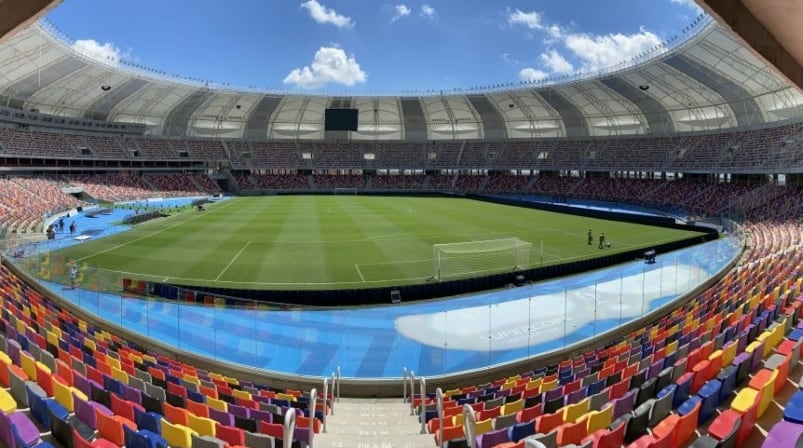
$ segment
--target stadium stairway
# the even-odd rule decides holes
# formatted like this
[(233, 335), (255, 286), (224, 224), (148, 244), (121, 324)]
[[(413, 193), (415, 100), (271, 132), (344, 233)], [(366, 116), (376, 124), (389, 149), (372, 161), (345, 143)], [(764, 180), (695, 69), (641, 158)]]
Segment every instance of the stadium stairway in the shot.
[(314, 446), (324, 448), (428, 448), (436, 446), (432, 434), (420, 434), (421, 426), (417, 416), (410, 416), (410, 404), (396, 399), (350, 399), (342, 398), (336, 405), (334, 414), (327, 416), (327, 432), (315, 434)]

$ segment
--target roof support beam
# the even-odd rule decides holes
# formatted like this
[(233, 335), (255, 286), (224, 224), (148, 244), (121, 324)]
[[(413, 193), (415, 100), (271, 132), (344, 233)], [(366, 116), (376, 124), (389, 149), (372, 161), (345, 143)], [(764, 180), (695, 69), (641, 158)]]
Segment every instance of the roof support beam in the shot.
[(803, 5), (799, 2), (783, 0), (697, 0), (705, 10), (739, 37), (761, 58), (776, 68), (779, 73), (799, 88), (803, 93), (803, 35), (800, 31), (800, 25), (803, 21)]

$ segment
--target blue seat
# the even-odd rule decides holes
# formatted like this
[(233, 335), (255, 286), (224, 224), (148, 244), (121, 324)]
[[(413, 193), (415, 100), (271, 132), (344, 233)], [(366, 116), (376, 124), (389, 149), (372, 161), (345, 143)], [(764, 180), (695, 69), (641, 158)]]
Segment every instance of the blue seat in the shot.
[(528, 422), (518, 423), (513, 425), (508, 428), (508, 438), (513, 442), (518, 442), (523, 439), (531, 435), (535, 434), (535, 426), (533, 420)]
[(783, 415), (784, 420), (799, 424), (803, 424), (803, 391), (797, 391), (786, 404)]
[(702, 402), (702, 398), (696, 395), (690, 397), (686, 400), (678, 407), (677, 412), (679, 416), (684, 416), (694, 411), (697, 405)]
[(145, 412), (135, 407), (134, 408), (135, 422), (139, 430), (147, 430), (157, 434), (161, 434), (161, 421), (162, 417), (159, 413), (153, 412)]
[(698, 396), (702, 399), (702, 402), (698, 419), (698, 423), (701, 425), (709, 420), (716, 412), (716, 410), (720, 403), (720, 396), (722, 384), (719, 380), (713, 379), (705, 383), (698, 392)]
[(54, 400), (47, 398), (45, 391), (35, 383), (28, 381), (25, 386), (31, 415), (41, 425), (46, 428), (50, 428), (51, 424), (50, 419), (50, 414), (48, 411), (48, 401)]
[(166, 440), (160, 435), (147, 430), (141, 430), (137, 431), (132, 429), (127, 425), (123, 425), (125, 445), (126, 448), (167, 448), (168, 445)]

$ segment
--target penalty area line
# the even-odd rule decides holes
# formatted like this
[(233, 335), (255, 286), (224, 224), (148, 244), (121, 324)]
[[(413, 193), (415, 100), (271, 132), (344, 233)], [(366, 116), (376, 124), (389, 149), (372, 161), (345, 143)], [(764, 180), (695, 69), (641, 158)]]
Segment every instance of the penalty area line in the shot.
[(362, 282), (364, 282), (366, 281), (357, 263), (355, 263), (354, 266), (359, 275), (360, 278)]
[(240, 250), (224, 268), (218, 275), (215, 279), (215, 281), (219, 281), (219, 280), (223, 275), (234, 263), (237, 259), (248, 246), (251, 242), (250, 240), (245, 243), (245, 244)]

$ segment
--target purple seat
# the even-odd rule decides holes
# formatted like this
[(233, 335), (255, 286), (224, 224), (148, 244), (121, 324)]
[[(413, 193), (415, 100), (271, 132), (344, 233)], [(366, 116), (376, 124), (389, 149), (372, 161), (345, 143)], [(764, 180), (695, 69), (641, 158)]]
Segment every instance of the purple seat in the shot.
[(762, 364), (763, 352), (766, 341), (761, 341), (759, 345), (755, 349), (752, 354), (751, 361), (751, 366), (750, 371), (755, 372)]
[(9, 337), (7, 344), (8, 354), (12, 361), (16, 365), (21, 365), (20, 360), (21, 346), (16, 340)]
[(615, 400), (614, 403), (613, 416), (611, 417), (615, 420), (625, 414), (633, 411), (634, 404), (636, 399), (637, 389), (631, 389), (621, 397)]
[(250, 418), (259, 421), (263, 421), (267, 423), (272, 423), (272, 413), (260, 410), (252, 409), (250, 411)]
[(799, 446), (799, 441), (803, 439), (803, 425), (782, 420), (773, 425), (773, 426), (767, 435), (762, 445), (762, 448), (791, 447)]
[(235, 416), (243, 417), (246, 418), (250, 418), (250, 408), (243, 406), (232, 404), (228, 404), (228, 412)]
[(91, 397), (91, 390), (90, 381), (83, 375), (79, 373), (74, 371), (73, 374), (73, 386), (77, 389), (84, 393), (87, 397)]
[(743, 383), (749, 376), (751, 369), (751, 361), (752, 355), (749, 353), (743, 351), (736, 355), (736, 356), (731, 364), (737, 367), (737, 373), (736, 384), (737, 386)]
[(132, 387), (125, 384), (121, 384), (122, 393), (122, 397), (127, 400), (133, 403), (141, 404), (141, 392), (137, 389)]
[(476, 448), (490, 448), (502, 443), (508, 442), (510, 441), (507, 428), (503, 428), (496, 430), (487, 432), (480, 435), (476, 436)]
[(566, 395), (564, 405), (575, 404), (583, 400), (586, 396), (587, 388), (581, 388)]
[(218, 422), (223, 425), (228, 426), (234, 426), (234, 415), (228, 412), (219, 410), (214, 408), (209, 408), (209, 418)]
[(0, 440), (8, 447), (21, 447), (28, 448), (33, 446), (40, 441), (40, 433), (36, 426), (25, 413), (20, 411), (9, 414), (0, 413)]

